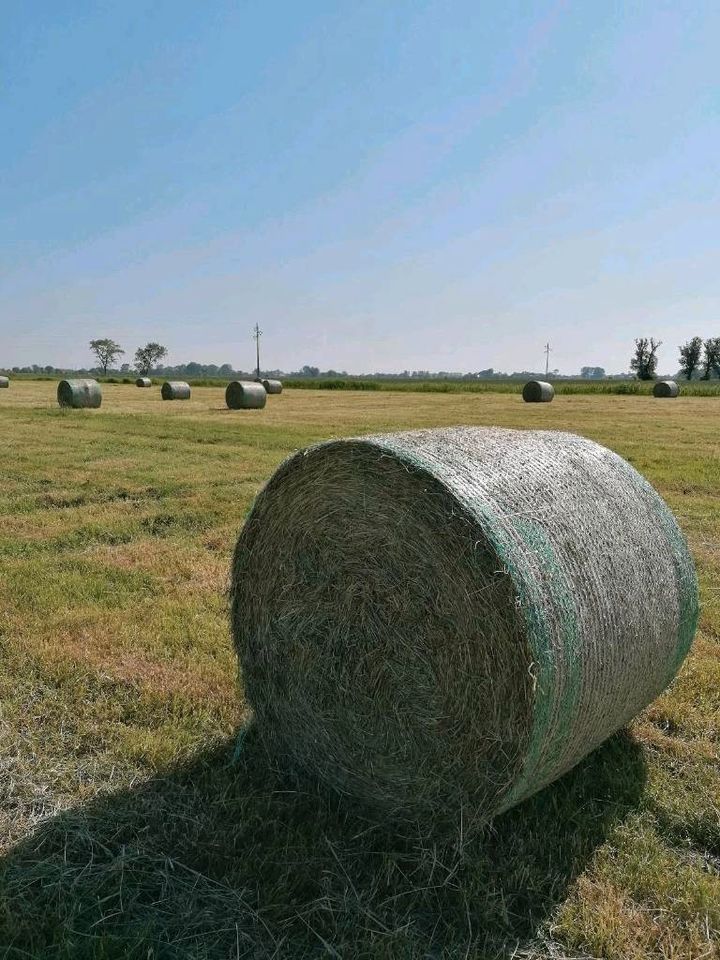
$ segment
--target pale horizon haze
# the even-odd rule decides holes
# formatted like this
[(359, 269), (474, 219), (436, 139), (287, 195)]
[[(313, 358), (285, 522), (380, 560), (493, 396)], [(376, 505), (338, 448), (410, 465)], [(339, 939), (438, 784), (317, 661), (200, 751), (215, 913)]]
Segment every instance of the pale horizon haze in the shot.
[(306, 364), (356, 373), (421, 369), (457, 371), (543, 369), (545, 341), (552, 345), (550, 366), (566, 374), (594, 364), (614, 373), (627, 370), (635, 336), (660, 338), (660, 372), (677, 370), (678, 345), (692, 336), (720, 336), (720, 85), (717, 78), (720, 5), (707, 2), (618, 3), (325, 0), (250, 2), (12, 0), (3, 6), (0, 180), (0, 365), (90, 366), (89, 339), (110, 336), (126, 348), (126, 362), (149, 339), (169, 347), (168, 363), (211, 362), (249, 369), (254, 365), (253, 324), (263, 329), (263, 367), (291, 370)]

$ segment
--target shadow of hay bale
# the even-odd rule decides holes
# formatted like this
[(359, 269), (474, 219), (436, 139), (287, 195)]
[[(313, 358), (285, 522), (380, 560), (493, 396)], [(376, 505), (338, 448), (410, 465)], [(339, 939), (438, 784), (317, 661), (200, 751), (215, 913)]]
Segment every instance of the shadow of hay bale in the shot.
[(529, 943), (608, 832), (637, 804), (646, 777), (640, 748), (625, 734), (618, 734), (565, 777), (498, 820), (459, 857), (421, 845), (417, 837), (401, 838), (360, 818), (336, 797), (291, 785), (271, 770), (251, 729), (237, 763), (230, 742), (141, 785), (107, 795), (44, 823), (0, 862), (0, 938), (6, 957), (201, 958), (252, 957), (511, 957), (517, 946)]

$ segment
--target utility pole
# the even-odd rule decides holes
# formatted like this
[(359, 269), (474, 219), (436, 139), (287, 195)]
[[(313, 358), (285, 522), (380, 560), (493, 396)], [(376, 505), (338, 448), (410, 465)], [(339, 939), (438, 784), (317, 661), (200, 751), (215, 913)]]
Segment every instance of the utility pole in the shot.
[(259, 328), (259, 326), (256, 322), (253, 332), (253, 337), (256, 342), (256, 376), (259, 381), (260, 378), (260, 354), (259, 347), (260, 339), (262, 332)]
[(545, 346), (544, 350), (546, 357), (545, 376), (548, 377), (549, 367), (549, 356), (551, 349), (549, 342)]

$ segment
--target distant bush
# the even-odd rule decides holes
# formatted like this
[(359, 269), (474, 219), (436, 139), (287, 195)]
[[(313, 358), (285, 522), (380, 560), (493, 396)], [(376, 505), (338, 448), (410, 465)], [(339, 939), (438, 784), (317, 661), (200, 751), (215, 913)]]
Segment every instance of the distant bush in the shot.
[(192, 378), (185, 381), (192, 387), (227, 387), (228, 382), (229, 382), (227, 378), (211, 378), (206, 377), (204, 378)]
[[(300, 389), (361, 390), (436, 393), (504, 393), (521, 394), (525, 379), (457, 380), (431, 380), (409, 379), (397, 380), (297, 378), (283, 380), (285, 387)], [(654, 381), (620, 380), (593, 380), (553, 379), (552, 382), (557, 395), (593, 395), (597, 394), (620, 395), (651, 395)], [(681, 396), (720, 396), (720, 381), (703, 381), (679, 382)]]
[[(296, 389), (362, 391), (387, 391), (437, 393), (505, 393), (520, 394), (526, 381), (522, 378), (430, 380), (415, 379), (292, 377), (283, 379), (283, 386)], [(557, 395), (593, 395), (597, 394), (622, 395), (651, 395), (655, 381), (647, 381), (612, 379), (550, 379)], [(720, 379), (687, 381), (678, 378), (681, 396), (720, 397)], [(203, 377), (187, 379), (191, 387), (227, 387), (228, 379), (224, 377)], [(9, 372), (15, 380), (57, 381), (61, 374), (18, 374)], [(94, 376), (100, 382), (110, 384), (134, 384), (134, 379)], [(241, 379), (253, 380), (253, 376), (247, 375)], [(157, 376), (152, 383), (158, 384)]]
[(331, 379), (309, 377), (311, 378), (290, 378), (282, 380), (284, 387), (303, 389), (344, 390), (366, 390), (375, 391), (385, 389), (380, 381), (375, 380), (335, 378)]

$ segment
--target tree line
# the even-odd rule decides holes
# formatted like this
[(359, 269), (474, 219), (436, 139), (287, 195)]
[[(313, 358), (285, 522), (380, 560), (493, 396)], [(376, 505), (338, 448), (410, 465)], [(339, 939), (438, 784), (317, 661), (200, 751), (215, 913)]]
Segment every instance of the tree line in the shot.
[[(680, 372), (689, 382), (698, 371), (702, 371), (700, 379), (709, 380), (713, 374), (720, 377), (720, 337), (705, 339), (697, 335), (679, 347), (679, 358)], [(653, 338), (635, 338), (635, 352), (629, 365), (639, 380), (654, 380), (657, 375), (658, 351), (663, 341), (657, 341)]]
[[(720, 378), (720, 337), (704, 339), (697, 335), (679, 347), (680, 374), (690, 381), (698, 372), (702, 380), (709, 380), (713, 375)], [(653, 380), (657, 377), (658, 351), (663, 342), (650, 337), (635, 338), (635, 351), (630, 362), (630, 368), (639, 380)], [(525, 372), (518, 374), (500, 374), (491, 368), (475, 373), (432, 373), (428, 371), (404, 371), (398, 374), (378, 374), (366, 376), (398, 378), (503, 379), (532, 374)], [(135, 350), (133, 367), (139, 374), (146, 377), (167, 355), (169, 350), (158, 342), (149, 342)], [(125, 355), (125, 351), (119, 343), (110, 338), (91, 339), (89, 345), (104, 376), (120, 357)], [(220, 366), (192, 363), (182, 365), (182, 370), (189, 375), (231, 375), (235, 372), (229, 364)], [(341, 375), (334, 371), (321, 371), (316, 367), (306, 365), (300, 371), (294, 372), (290, 376), (324, 377), (329, 375), (346, 376), (344, 370)], [(605, 369), (600, 367), (582, 367), (581, 378), (600, 379), (607, 377)], [(54, 367), (38, 368), (53, 373)], [(130, 364), (123, 364), (122, 371), (129, 369)], [(558, 377), (560, 371), (553, 371), (553, 376)]]

